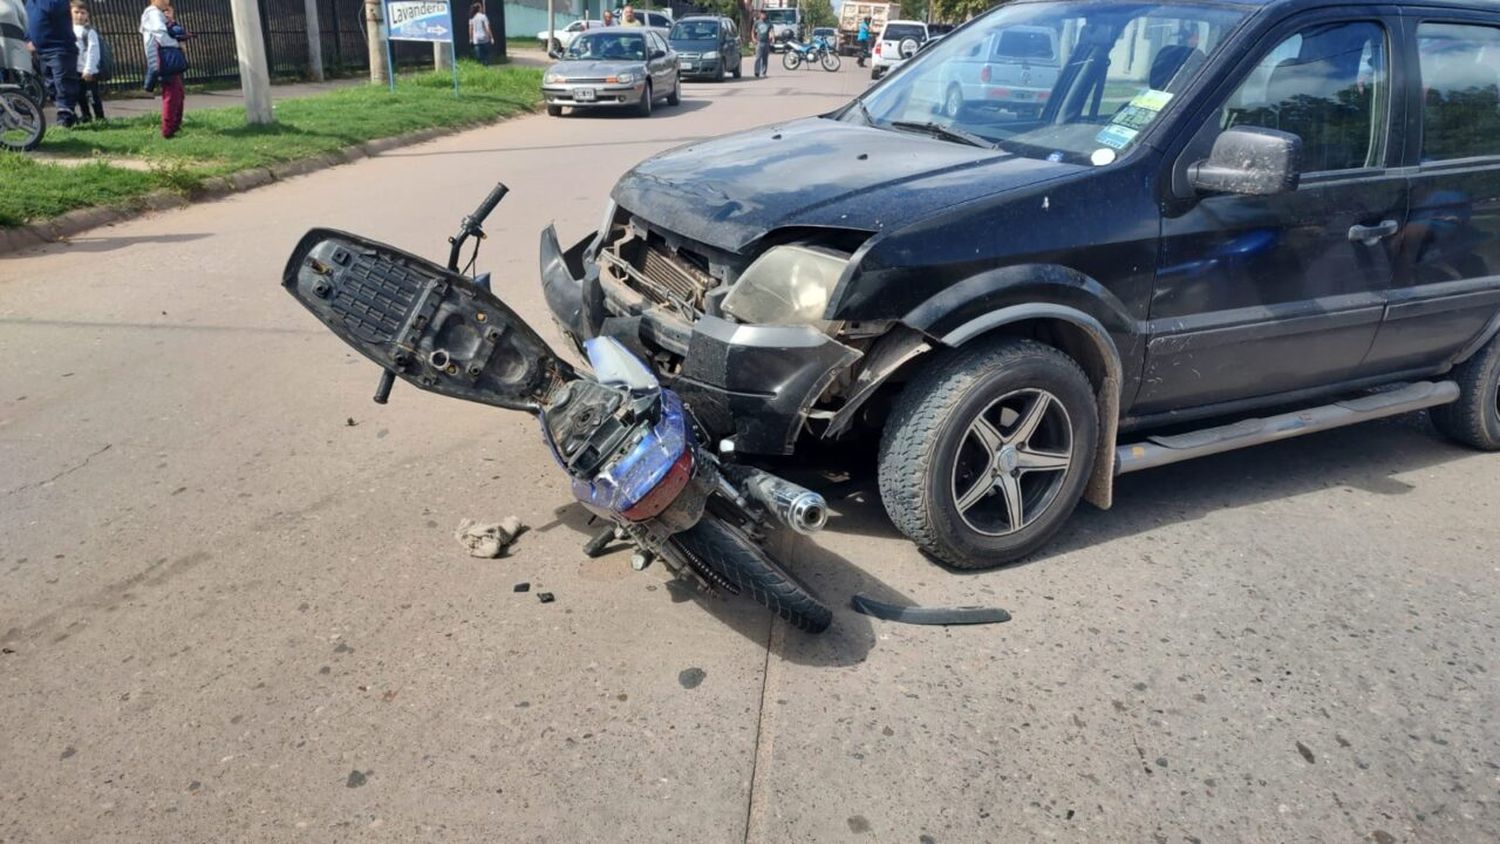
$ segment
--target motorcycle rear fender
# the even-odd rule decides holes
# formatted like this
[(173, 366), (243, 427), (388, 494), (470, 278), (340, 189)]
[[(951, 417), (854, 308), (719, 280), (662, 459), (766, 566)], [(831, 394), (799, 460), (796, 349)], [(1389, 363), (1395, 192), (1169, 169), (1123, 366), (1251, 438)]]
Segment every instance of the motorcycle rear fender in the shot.
[(382, 243), (332, 229), (312, 229), (301, 239), (284, 269), (282, 286), (340, 338), (378, 365), (423, 390), (498, 407), (541, 414), (561, 386), (577, 377), (572, 367), (559, 357), (522, 318), (487, 290), (437, 264)]

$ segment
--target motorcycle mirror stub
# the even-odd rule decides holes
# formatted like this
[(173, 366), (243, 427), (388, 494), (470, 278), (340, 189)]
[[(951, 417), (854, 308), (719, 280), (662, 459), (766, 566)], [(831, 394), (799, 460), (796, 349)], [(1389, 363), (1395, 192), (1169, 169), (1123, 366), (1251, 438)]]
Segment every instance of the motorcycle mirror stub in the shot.
[(477, 284), (432, 262), (374, 241), (330, 229), (313, 229), (305, 235), (294, 250), (283, 273), (282, 286), (341, 339), (387, 371), (375, 400), (385, 399), (395, 376), (434, 393), (499, 407), (537, 413), (561, 385), (577, 376), (517, 314)]

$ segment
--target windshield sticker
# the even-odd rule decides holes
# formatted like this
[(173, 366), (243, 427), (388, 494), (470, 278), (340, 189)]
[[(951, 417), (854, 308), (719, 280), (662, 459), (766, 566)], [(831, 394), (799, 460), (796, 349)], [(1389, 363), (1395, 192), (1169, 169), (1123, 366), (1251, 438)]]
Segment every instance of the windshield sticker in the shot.
[(1130, 144), (1139, 133), (1137, 129), (1112, 124), (1103, 128), (1096, 136), (1095, 141), (1115, 150), (1123, 149)]
[(1096, 166), (1104, 166), (1114, 162), (1117, 156), (1115, 150), (1108, 148), (1101, 148), (1096, 150), (1091, 154), (1090, 159), (1091, 163)]
[(1110, 122), (1096, 137), (1096, 141), (1116, 149), (1122, 149), (1134, 140), (1136, 136), (1153, 122), (1173, 97), (1171, 93), (1147, 88), (1136, 96), (1113, 116)]

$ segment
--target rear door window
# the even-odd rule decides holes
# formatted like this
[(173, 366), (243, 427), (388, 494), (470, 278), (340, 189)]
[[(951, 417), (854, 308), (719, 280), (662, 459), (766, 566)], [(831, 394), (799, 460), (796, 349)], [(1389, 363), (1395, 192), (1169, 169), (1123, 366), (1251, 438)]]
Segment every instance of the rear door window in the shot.
[(887, 41), (899, 42), (908, 38), (913, 38), (920, 42), (925, 40), (926, 34), (921, 26), (912, 24), (897, 24), (888, 26), (883, 37)]
[(1422, 123), (1421, 161), (1435, 161), (1472, 157), (1500, 155), (1500, 28), (1480, 25), (1424, 23), (1417, 27), (1422, 98)]
[(1048, 32), (1039, 28), (1028, 29), (1012, 28), (1001, 32), (994, 41), (995, 45), (994, 55), (996, 59), (1031, 60), (1045, 62), (1054, 62), (1055, 58), (1052, 38)]

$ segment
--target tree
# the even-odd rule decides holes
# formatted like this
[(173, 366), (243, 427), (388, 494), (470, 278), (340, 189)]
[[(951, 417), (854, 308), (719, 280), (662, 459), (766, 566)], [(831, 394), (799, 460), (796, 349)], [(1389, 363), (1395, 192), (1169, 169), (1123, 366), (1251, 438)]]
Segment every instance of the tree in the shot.
[(837, 27), (838, 19), (833, 10), (830, 0), (808, 0), (801, 5), (803, 29), (809, 34), (816, 27)]
[[(961, 23), (986, 11), (993, 6), (998, 4), (997, 0), (932, 0), (933, 19), (954, 23)], [(903, 17), (907, 14), (903, 3)]]

